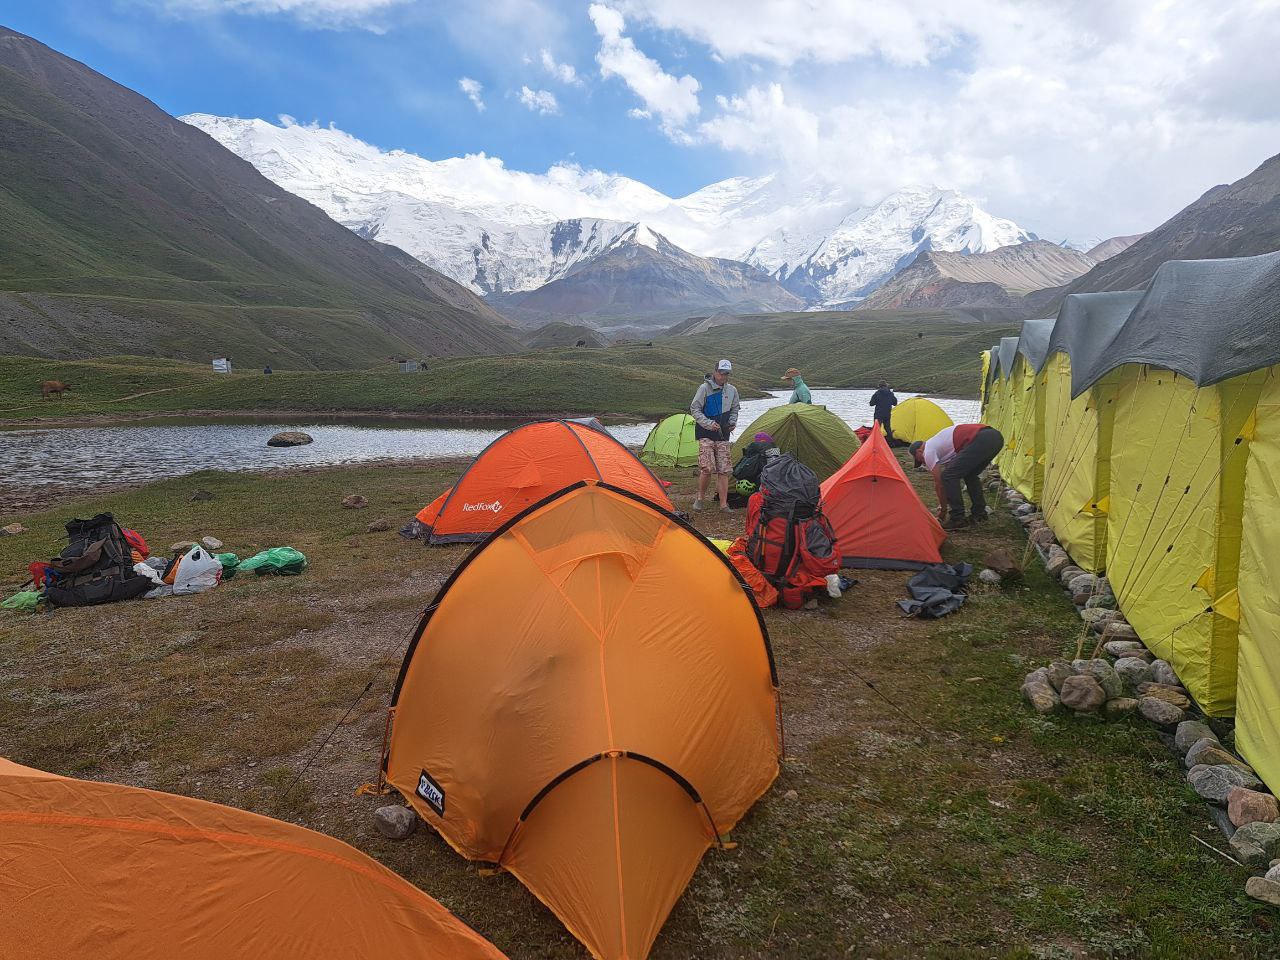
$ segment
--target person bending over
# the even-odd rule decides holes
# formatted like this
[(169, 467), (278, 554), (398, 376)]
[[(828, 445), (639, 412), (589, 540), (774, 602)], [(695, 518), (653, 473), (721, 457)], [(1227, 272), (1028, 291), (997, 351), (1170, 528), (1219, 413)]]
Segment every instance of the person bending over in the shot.
[(982, 522), (988, 519), (981, 474), (1004, 447), (1004, 438), (996, 429), (981, 423), (957, 425), (945, 428), (927, 440), (913, 442), (909, 449), (917, 467), (923, 467), (933, 474), (939, 505), (938, 516), (944, 529), (950, 531), (962, 528), (966, 523), (962, 488), (967, 488), (971, 504), (971, 522)]

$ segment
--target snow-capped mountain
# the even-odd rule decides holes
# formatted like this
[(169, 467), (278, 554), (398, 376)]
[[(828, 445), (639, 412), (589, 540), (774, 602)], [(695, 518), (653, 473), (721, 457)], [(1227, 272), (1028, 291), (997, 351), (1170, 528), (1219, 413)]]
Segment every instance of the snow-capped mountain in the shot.
[(860, 300), (924, 250), (976, 253), (1035, 238), (1012, 222), (991, 215), (957, 192), (912, 185), (868, 207), (860, 203), (852, 189), (815, 177), (737, 177), (714, 183), (684, 197), (672, 198), (636, 180), (561, 164), (540, 175), (508, 170), (500, 160), (483, 154), (433, 161), (399, 150), (384, 151), (332, 127), (194, 114), (181, 118), (212, 136), (282, 187), (308, 200), (357, 233), (403, 248), (423, 262), (482, 294), (503, 295), (534, 290), (604, 253), (614, 241), (640, 224), (692, 255), (742, 261), (769, 274), (811, 306), (830, 306)]

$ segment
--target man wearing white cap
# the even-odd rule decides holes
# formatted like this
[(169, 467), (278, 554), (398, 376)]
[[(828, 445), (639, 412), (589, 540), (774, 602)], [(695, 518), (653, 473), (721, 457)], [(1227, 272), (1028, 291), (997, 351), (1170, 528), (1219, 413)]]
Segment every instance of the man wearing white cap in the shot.
[(715, 373), (706, 377), (696, 392), (690, 407), (690, 412), (695, 421), (695, 436), (698, 441), (700, 470), (697, 496), (692, 505), (694, 511), (702, 510), (711, 474), (715, 474), (718, 495), (722, 511), (729, 512), (728, 495), (729, 477), (732, 471), (731, 456), (731, 436), (738, 419), (740, 401), (738, 391), (728, 382), (732, 369), (731, 361), (722, 358), (717, 364)]

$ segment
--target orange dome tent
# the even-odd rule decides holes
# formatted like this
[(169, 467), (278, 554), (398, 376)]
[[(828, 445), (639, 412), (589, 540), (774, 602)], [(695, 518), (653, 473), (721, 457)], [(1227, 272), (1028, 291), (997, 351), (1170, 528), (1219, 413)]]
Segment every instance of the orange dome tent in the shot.
[(823, 510), (835, 530), (842, 557), (842, 566), (887, 569), (916, 569), (942, 562), (939, 548), (947, 537), (940, 524), (920, 499), (888, 445), (881, 428), (876, 427), (849, 461), (821, 485)]
[(675, 509), (659, 481), (626, 447), (608, 433), (574, 421), (550, 420), (525, 424), (498, 437), (479, 454), (457, 482), (419, 512), (416, 519), (426, 528), (423, 537), (433, 544), (480, 541), (529, 506), (580, 480), (604, 481), (630, 491), (666, 509)]
[(598, 958), (644, 958), (707, 848), (733, 827), (777, 776), (781, 751), (780, 715), (772, 655), (759, 609), (726, 556), (671, 513), (628, 491), (604, 484), (579, 483), (532, 507), (503, 527), (464, 561), (429, 607), (408, 650), (393, 699), (392, 733), (384, 765), (388, 779), (463, 857), (497, 864), (515, 874)]
[(210, 802), (121, 785), (64, 778), (0, 759), (0, 846), (4, 850), (2, 939), (28, 960), (62, 960), (74, 957), (114, 960), (169, 956), (193, 960), (314, 960), (319, 957), (371, 960), (447, 957), (451, 960), (500, 960), (504, 955), (427, 895), (351, 846), (305, 828)]

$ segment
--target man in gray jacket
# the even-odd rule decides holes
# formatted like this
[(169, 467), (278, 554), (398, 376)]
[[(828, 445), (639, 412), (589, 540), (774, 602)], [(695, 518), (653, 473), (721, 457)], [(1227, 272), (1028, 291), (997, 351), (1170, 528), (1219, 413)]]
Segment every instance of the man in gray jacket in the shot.
[(728, 359), (721, 359), (714, 374), (707, 376), (696, 392), (690, 407), (690, 413), (695, 421), (695, 436), (698, 441), (700, 470), (697, 496), (692, 505), (692, 510), (702, 510), (711, 475), (715, 474), (718, 495), (722, 511), (729, 512), (728, 495), (729, 477), (732, 471), (731, 454), (731, 435), (737, 424), (740, 402), (738, 391), (729, 381), (732, 365)]

